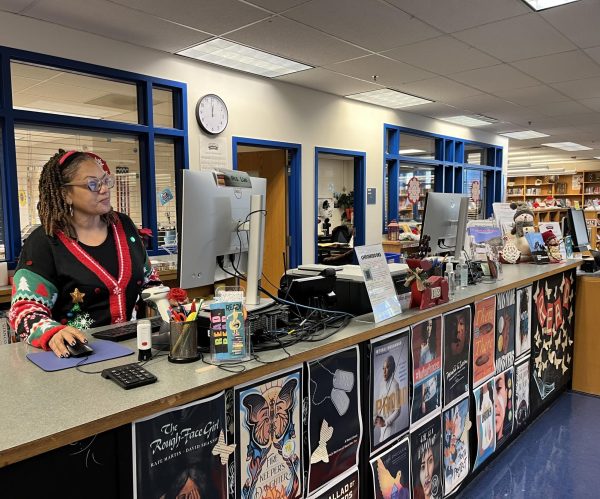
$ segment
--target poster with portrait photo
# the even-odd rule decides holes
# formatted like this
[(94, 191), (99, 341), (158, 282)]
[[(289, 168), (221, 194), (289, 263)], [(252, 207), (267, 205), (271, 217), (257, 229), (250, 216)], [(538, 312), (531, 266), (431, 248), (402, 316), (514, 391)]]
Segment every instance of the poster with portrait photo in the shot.
[(438, 414), (422, 423), (419, 427), (412, 429), (410, 434), (411, 448), (410, 452), (411, 458), (411, 483), (413, 494), (413, 499), (439, 499), (443, 497), (443, 490), (441, 470), (441, 415)]
[(495, 376), (494, 406), (495, 414), (496, 449), (503, 445), (512, 434), (514, 426), (515, 411), (514, 410), (514, 368), (512, 367)]
[(442, 423), (442, 451), (444, 482), (444, 497), (455, 491), (467, 476), (469, 472), (470, 455), (469, 452), (469, 432), (471, 425), (469, 414), (469, 396), (465, 395), (462, 399), (443, 412)]
[(473, 326), (473, 387), (476, 387), (487, 380), (495, 374), (495, 327), (496, 305), (496, 297), (492, 296), (474, 303)]
[(529, 403), (529, 393), (530, 385), (529, 381), (530, 377), (530, 361), (529, 357), (525, 357), (520, 363), (515, 366), (515, 401), (514, 405), (515, 409), (515, 422), (516, 428), (521, 428), (525, 426), (529, 417), (530, 412)]
[(447, 406), (455, 400), (469, 391), (470, 346), (471, 342), (471, 309), (469, 305), (460, 309), (444, 314), (443, 318), (444, 324), (444, 351), (443, 366), (444, 394), (444, 406)]
[(234, 388), (236, 452), (236, 480), (235, 495), (236, 499), (255, 499), (272, 496), (288, 499), (294, 499), (302, 496), (303, 487), (302, 464), (302, 427), (301, 423), (302, 383), (302, 367), (278, 373)]
[(528, 286), (516, 290), (516, 310), (515, 333), (515, 356), (517, 359), (525, 355), (529, 354), (531, 347), (531, 308), (532, 286)]
[(308, 437), (309, 461), (307, 493), (311, 494), (351, 468), (358, 465), (358, 456), (362, 432), (362, 423), (360, 411), (359, 374), (359, 355), (358, 345), (307, 363), (309, 407), (308, 418)]
[(310, 496), (309, 499), (359, 499), (360, 482), (359, 481), (359, 472), (356, 466), (345, 473), (335, 481), (323, 489)]
[(413, 387), (413, 392), (411, 414), (411, 426), (431, 414), (440, 410), (442, 397), (441, 390), (442, 350), (442, 316), (437, 316), (411, 326), (412, 377)]
[(133, 482), (134, 497), (142, 499), (161, 499), (167, 497), (178, 497), (185, 494), (195, 494), (189, 497), (209, 497), (217, 499), (224, 499), (228, 497), (228, 463), (235, 446), (226, 444), (225, 411), (224, 391), (214, 396), (204, 399), (142, 419), (132, 423), (133, 451)]
[(369, 415), (371, 445), (370, 449), (371, 454), (407, 430), (409, 425), (409, 355), (410, 331), (406, 329), (401, 331), (397, 331), (383, 337), (371, 340), (370, 344)]
[(477, 448), (473, 470), (477, 469), (495, 450), (496, 444), (495, 413), (494, 401), (495, 387), (495, 382), (493, 377), (472, 391), (475, 402), (475, 421), (477, 437)]
[(515, 319), (516, 315), (515, 310), (516, 296), (515, 289), (496, 294), (496, 303), (497, 307), (496, 316), (496, 347), (495, 351), (496, 365), (496, 374), (504, 371), (514, 365), (515, 351)]
[(381, 454), (375, 458), (371, 459), (370, 463), (373, 479), (373, 493), (372, 497), (375, 499), (410, 499), (411, 495), (410, 466), (410, 451), (409, 438), (408, 437), (399, 441)]

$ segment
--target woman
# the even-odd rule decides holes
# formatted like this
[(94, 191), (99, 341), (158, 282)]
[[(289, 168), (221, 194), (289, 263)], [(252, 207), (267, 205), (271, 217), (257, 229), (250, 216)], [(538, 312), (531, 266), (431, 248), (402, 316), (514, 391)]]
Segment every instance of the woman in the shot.
[(14, 277), (11, 308), (9, 316), (10, 322), (21, 338), (36, 347), (54, 351), (58, 357), (69, 356), (65, 343), (88, 342), (81, 329), (126, 321), (132, 318), (139, 293), (143, 286), (157, 279), (149, 263), (144, 245), (133, 222), (125, 215), (113, 212), (110, 201), (110, 190), (116, 182), (105, 161), (93, 153), (60, 150), (44, 166), (40, 175), (38, 208), (41, 225), (26, 239)]
[(396, 366), (394, 356), (390, 355), (384, 360), (383, 369), (384, 385), (378, 401), (379, 405), (379, 409), (375, 417), (374, 426), (380, 428), (380, 434), (377, 443), (383, 442), (397, 433), (396, 422), (401, 413), (401, 394), (399, 384), (395, 378)]

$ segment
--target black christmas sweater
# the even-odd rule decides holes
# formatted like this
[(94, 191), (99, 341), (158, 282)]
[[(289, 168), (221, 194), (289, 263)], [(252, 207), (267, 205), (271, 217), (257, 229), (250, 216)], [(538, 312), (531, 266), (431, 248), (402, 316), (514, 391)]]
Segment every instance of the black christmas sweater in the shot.
[(20, 337), (34, 346), (48, 349), (48, 343), (52, 336), (67, 325), (82, 329), (127, 321), (131, 319), (141, 289), (150, 282), (158, 281), (158, 277), (151, 267), (143, 242), (134, 223), (128, 216), (118, 213), (117, 221), (109, 226), (108, 237), (101, 245), (93, 247), (87, 246), (59, 232), (49, 237), (40, 226), (25, 241), (13, 280), (11, 309), (9, 315), (10, 324)]

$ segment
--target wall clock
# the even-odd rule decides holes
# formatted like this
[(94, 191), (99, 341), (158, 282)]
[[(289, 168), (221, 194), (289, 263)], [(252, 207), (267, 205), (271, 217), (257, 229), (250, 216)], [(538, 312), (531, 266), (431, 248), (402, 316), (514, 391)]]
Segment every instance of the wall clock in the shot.
[(210, 134), (218, 134), (225, 130), (228, 123), (228, 110), (222, 98), (214, 94), (207, 94), (200, 98), (196, 107), (196, 118), (198, 123), (203, 130)]

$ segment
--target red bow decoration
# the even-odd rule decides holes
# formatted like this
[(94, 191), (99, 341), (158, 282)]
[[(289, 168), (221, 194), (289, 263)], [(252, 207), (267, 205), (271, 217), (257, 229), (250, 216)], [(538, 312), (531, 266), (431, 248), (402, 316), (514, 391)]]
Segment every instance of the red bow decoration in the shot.
[(138, 229), (138, 234), (139, 232), (140, 237), (147, 239), (148, 238), (153, 237), (153, 233), (151, 229), (149, 228), (140, 228), (142, 229)]

